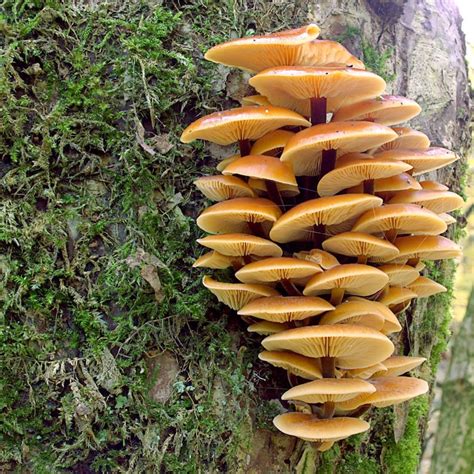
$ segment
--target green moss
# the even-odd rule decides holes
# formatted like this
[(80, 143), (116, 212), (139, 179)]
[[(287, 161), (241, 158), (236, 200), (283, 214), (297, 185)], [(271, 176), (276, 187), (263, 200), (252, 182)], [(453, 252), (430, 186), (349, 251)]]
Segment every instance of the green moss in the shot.
[(379, 75), (387, 82), (392, 82), (395, 78), (395, 74), (390, 71), (389, 62), (394, 52), (392, 48), (388, 48), (383, 51), (373, 46), (373, 42), (365, 37), (363, 33), (359, 28), (349, 25), (346, 30), (335, 38), (336, 41), (348, 44), (360, 42), (361, 57), (367, 69)]
[(429, 406), (428, 398), (424, 396), (415, 399), (411, 401), (404, 433), (401, 439), (397, 443), (393, 440), (388, 444), (383, 455), (383, 460), (385, 471), (391, 474), (409, 474), (416, 473), (418, 469), (419, 459), (421, 454), (420, 423), (428, 414)]
[[(0, 134), (2, 204), (0, 208), (0, 370), (1, 390), (0, 459), (13, 470), (16, 462), (35, 472), (91, 469), (103, 473), (125, 468), (158, 469), (159, 464), (168, 472), (195, 472), (208, 462), (210, 469), (220, 470), (236, 456), (237, 447), (244, 446), (252, 388), (247, 376), (247, 363), (236, 350), (221, 308), (213, 307), (208, 292), (202, 288), (198, 273), (191, 270), (197, 232), (192, 220), (202, 205), (189, 190), (207, 156), (203, 146), (177, 148), (179, 133), (186, 120), (178, 111), (215, 108), (224, 98), (212, 90), (213, 70), (201, 63), (197, 50), (228, 34), (233, 15), (231, 7), (208, 2), (207, 12), (201, 4), (190, 5), (178, 12), (172, 7), (151, 7), (148, 2), (110, 3), (76, 9), (68, 2), (38, 1), (34, 2), (6, 1), (2, 12), (3, 54), (0, 82), (1, 117)], [(179, 364), (179, 377), (168, 404), (157, 404), (148, 398), (146, 353), (171, 350)], [(155, 269), (155, 292), (141, 274), (147, 264)], [(232, 400), (211, 398), (217, 384)]]

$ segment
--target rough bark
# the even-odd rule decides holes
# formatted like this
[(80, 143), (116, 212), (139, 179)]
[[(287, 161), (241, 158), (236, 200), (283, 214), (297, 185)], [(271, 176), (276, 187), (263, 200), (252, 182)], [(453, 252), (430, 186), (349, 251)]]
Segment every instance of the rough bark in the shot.
[(447, 373), (442, 383), (442, 396), (440, 413), (436, 431), (434, 435), (433, 451), (430, 468), (430, 472), (434, 474), (446, 474), (450, 473), (463, 474), (471, 473), (474, 465), (474, 453), (472, 449), (472, 444), (474, 440), (474, 358), (472, 343), (474, 336), (474, 291), (471, 291), (465, 317), (452, 343), (452, 350)]

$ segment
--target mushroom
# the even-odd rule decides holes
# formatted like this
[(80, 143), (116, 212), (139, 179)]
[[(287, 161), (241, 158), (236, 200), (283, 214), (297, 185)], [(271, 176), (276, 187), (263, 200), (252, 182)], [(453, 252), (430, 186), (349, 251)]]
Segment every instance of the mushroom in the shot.
[(276, 65), (280, 65), (283, 57), (286, 62), (294, 63), (298, 61), (303, 45), (314, 40), (318, 37), (320, 30), (318, 26), (314, 24), (310, 24), (296, 29), (285, 30), (271, 34), (245, 37), (216, 45), (207, 51), (204, 57), (209, 61), (243, 69), (252, 72), (259, 71)]
[(198, 243), (216, 251), (223, 255), (234, 257), (242, 257), (246, 264), (251, 262), (250, 256), (265, 257), (281, 257), (282, 251), (278, 245), (271, 241), (254, 235), (238, 233), (226, 234), (210, 235), (197, 240)]
[(274, 289), (265, 285), (255, 284), (246, 284), (219, 282), (207, 276), (203, 277), (203, 285), (211, 291), (217, 298), (220, 302), (230, 307), (231, 309), (238, 310), (244, 306), (249, 302), (255, 299), (267, 296), (278, 296), (278, 292)]
[(363, 394), (367, 395), (375, 392), (376, 388), (367, 381), (351, 378), (344, 379), (322, 379), (316, 380), (292, 387), (283, 394), (281, 398), (286, 401), (300, 401), (311, 405), (318, 404), (322, 404), (320, 417), (325, 419), (333, 417), (335, 410), (336, 403), (344, 402)]
[(425, 380), (409, 377), (391, 377), (383, 376), (369, 379), (369, 382), (375, 386), (376, 391), (369, 394), (363, 394), (344, 402), (338, 403), (337, 408), (346, 411), (355, 409), (365, 405), (372, 405), (376, 407), (381, 408), (401, 403), (421, 395), (427, 393), (429, 388)]
[(457, 194), (449, 191), (438, 191), (424, 190), (414, 191), (410, 190), (397, 193), (388, 203), (406, 203), (415, 204), (432, 211), (437, 214), (448, 212), (461, 208), (465, 204), (463, 198)]
[(442, 213), (438, 215), (448, 226), (457, 222), (456, 218), (447, 213)]
[(259, 95), (250, 95), (252, 96), (247, 96), (242, 98), (240, 101), (242, 106), (251, 106), (258, 105), (262, 106), (271, 105), (267, 98), (265, 96)]
[(425, 180), (420, 180), (419, 183), (422, 189), (426, 190), (437, 191), (448, 191), (449, 189), (448, 187), (442, 184), (435, 181)]
[(458, 158), (452, 151), (442, 148), (435, 147), (422, 149), (413, 148), (412, 150), (405, 146), (404, 146), (399, 149), (393, 149), (386, 151), (378, 152), (374, 157), (385, 159), (392, 159), (405, 162), (413, 167), (411, 173), (415, 176), (439, 169), (452, 163), (458, 159)]
[(327, 196), (334, 195), (345, 189), (362, 184), (362, 192), (370, 194), (374, 194), (374, 180), (388, 178), (397, 175), (411, 169), (411, 166), (403, 162), (398, 162), (394, 160), (386, 160), (375, 158), (371, 158), (370, 155), (355, 153), (350, 153), (339, 158), (336, 162), (336, 166), (333, 170), (321, 177), (317, 187), (318, 196)]
[(313, 380), (322, 378), (322, 375), (320, 365), (317, 360), (291, 352), (271, 351), (263, 351), (258, 355), (259, 359), (269, 363), (274, 366), (285, 369), (288, 373), (290, 379), (290, 374), (306, 379)]
[(321, 359), (322, 374), (324, 378), (333, 378), (335, 374), (335, 366), (344, 369), (364, 368), (385, 360), (393, 353), (394, 348), (393, 344), (387, 337), (376, 330), (363, 326), (343, 324), (336, 325), (306, 326), (288, 330), (265, 338), (262, 342), (263, 347), (270, 351), (289, 351), (316, 359)]
[(399, 255), (392, 263), (404, 263), (408, 262), (408, 264), (414, 266), (418, 264), (420, 260), (442, 260), (460, 257), (462, 253), (461, 249), (458, 244), (442, 236), (428, 235), (424, 236), (409, 236), (397, 238), (394, 243), (400, 251)]
[(302, 293), (307, 296), (311, 296), (331, 293), (330, 302), (334, 305), (339, 305), (342, 301), (346, 292), (358, 296), (368, 296), (378, 292), (388, 283), (388, 276), (383, 272), (372, 266), (361, 264), (346, 264), (335, 267), (313, 276), (308, 282)]
[(377, 301), (368, 300), (364, 298), (355, 296), (349, 297), (347, 302), (351, 302), (352, 303), (357, 302), (359, 310), (364, 310), (369, 314), (378, 314), (384, 317), (384, 324), (381, 330), (382, 334), (387, 335), (398, 332), (402, 331), (402, 326), (393, 312), (385, 305)]
[(340, 43), (327, 40), (316, 40), (320, 30), (316, 25), (311, 24), (307, 26), (292, 30), (287, 30), (267, 35), (245, 37), (227, 42), (211, 48), (204, 56), (207, 60), (242, 69), (252, 72), (258, 72), (271, 67), (282, 66), (348, 66), (364, 70), (364, 64), (347, 51)]
[(417, 298), (417, 294), (411, 290), (407, 288), (399, 287), (389, 287), (381, 296), (378, 301), (389, 308), (393, 313), (398, 314), (403, 311), (407, 309), (410, 304), (412, 299)]
[(416, 205), (410, 204), (387, 204), (367, 212), (360, 216), (354, 225), (352, 230), (358, 232), (364, 232), (372, 234), (377, 233), (383, 233), (386, 239), (393, 243), (399, 234), (414, 234), (419, 235), (440, 234), (446, 231), (447, 226), (441, 218), (431, 211)]
[(421, 112), (421, 107), (413, 100), (401, 96), (385, 95), (364, 100), (339, 109), (333, 116), (332, 121), (335, 122), (352, 120), (361, 120), (374, 122), (389, 126), (410, 120), (416, 116)]
[(340, 264), (336, 257), (335, 257), (328, 252), (318, 249), (314, 249), (307, 251), (302, 251), (294, 253), (293, 256), (300, 259), (311, 261), (320, 265), (323, 270), (326, 270), (334, 267), (340, 265)]
[(324, 325), (341, 324), (350, 324), (366, 326), (380, 331), (384, 326), (385, 318), (388, 308), (381, 309), (375, 302), (361, 299), (362, 300), (351, 301), (347, 301), (338, 305), (334, 310), (328, 312), (320, 319), (319, 324)]
[(256, 333), (260, 335), (266, 336), (279, 333), (283, 331), (287, 330), (291, 327), (289, 325), (282, 323), (273, 322), (267, 321), (260, 321), (252, 324), (247, 327), (247, 331), (251, 333)]
[(198, 119), (186, 128), (181, 135), (181, 141), (186, 144), (198, 139), (207, 140), (222, 145), (229, 145), (238, 141), (241, 157), (250, 154), (250, 140), (256, 140), (269, 132), (285, 126), (310, 126), (309, 122), (300, 115), (292, 111), (280, 107), (266, 106), (247, 106), (220, 112), (216, 112)]
[(326, 251), (351, 257), (357, 257), (357, 263), (365, 264), (370, 258), (378, 258), (388, 260), (395, 258), (399, 253), (398, 248), (389, 242), (369, 234), (360, 232), (345, 232), (326, 239), (322, 244), (323, 247)]
[(216, 167), (216, 170), (221, 172), (231, 163), (237, 159), (240, 158), (240, 154), (236, 154), (232, 155), (219, 162)]
[(243, 260), (238, 257), (234, 257), (223, 255), (216, 251), (212, 251), (206, 253), (200, 257), (194, 262), (193, 267), (197, 267), (217, 269), (225, 269), (229, 267), (233, 267), (237, 269), (241, 268), (243, 264)]
[(236, 198), (215, 204), (204, 210), (197, 219), (197, 225), (203, 230), (210, 233), (245, 233), (252, 232), (260, 236), (267, 235), (272, 225), (281, 215), (281, 210), (277, 205), (268, 199), (260, 198)]
[(268, 283), (272, 284), (279, 283), (290, 296), (298, 296), (302, 294), (295, 285), (295, 281), (298, 283), (305, 282), (311, 277), (322, 270), (318, 264), (309, 261), (288, 257), (274, 257), (247, 264), (235, 273), (236, 278), (244, 283)]
[(392, 127), (392, 129), (399, 137), (380, 146), (376, 149), (371, 151), (371, 153), (379, 154), (380, 153), (388, 150), (405, 149), (419, 149), (423, 150), (428, 148), (430, 145), (430, 140), (424, 133), (407, 127)]
[(284, 210), (284, 203), (281, 197), (278, 185), (286, 185), (297, 189), (297, 183), (294, 174), (288, 166), (277, 158), (269, 156), (259, 155), (249, 155), (241, 158), (234, 161), (223, 170), (223, 175), (234, 175), (236, 174), (252, 178), (256, 178), (264, 180), (267, 192), (270, 198)]
[(234, 198), (243, 197), (255, 197), (255, 193), (249, 185), (237, 177), (216, 175), (217, 176), (207, 176), (201, 177), (194, 181), (195, 186), (201, 191), (204, 196), (213, 201), (222, 201)]
[(257, 140), (256, 140), (251, 149), (251, 155), (263, 155), (278, 156), (282, 151), (286, 144), (289, 140), (295, 133), (290, 131), (284, 130), (277, 130), (270, 132), (265, 135)]
[(432, 296), (447, 291), (447, 288), (440, 284), (428, 278), (423, 276), (419, 276), (415, 281), (408, 285), (408, 288), (415, 293), (416, 293), (418, 298), (423, 298)]
[(397, 135), (391, 128), (381, 125), (362, 121), (360, 122), (345, 122), (321, 124), (301, 131), (290, 138), (285, 147), (281, 156), (282, 161), (291, 165), (296, 176), (316, 176), (320, 174), (324, 175), (333, 169), (336, 161), (336, 157), (352, 152), (363, 152), (368, 149), (393, 140)]
[(368, 379), (372, 377), (377, 372), (378, 376), (383, 375), (387, 370), (382, 362), (366, 368), (360, 369), (354, 369), (343, 371), (343, 376), (346, 377), (353, 378)]
[[(387, 201), (395, 195), (398, 191), (411, 190), (417, 190), (421, 189), (420, 184), (413, 177), (406, 173), (400, 173), (400, 174), (387, 178), (378, 179), (373, 181), (373, 193)], [(363, 192), (364, 188), (364, 183), (346, 189), (346, 193), (356, 193)]]
[(374, 372), (373, 377), (396, 377), (404, 374), (408, 372), (417, 367), (427, 360), (423, 357), (403, 356), (392, 356), (383, 361), (383, 365), (386, 369)]
[(274, 418), (273, 423), (278, 430), (286, 434), (308, 441), (315, 442), (318, 449), (324, 446), (323, 450), (327, 449), (327, 442), (335, 442), (353, 435), (367, 431), (370, 426), (366, 421), (357, 418), (343, 417), (339, 417), (327, 419), (319, 419), (313, 415), (308, 413), (289, 412), (281, 414)]
[(277, 296), (279, 297), (267, 297), (254, 300), (239, 310), (238, 314), (242, 316), (249, 316), (274, 322), (287, 322), (300, 321), (334, 309), (332, 305), (321, 298), (315, 297), (289, 296), (290, 297)]
[(313, 199), (297, 205), (282, 215), (273, 226), (269, 236), (274, 242), (285, 243), (295, 241), (303, 241), (312, 240), (317, 248), (323, 239), (325, 232), (325, 226), (341, 223), (349, 219), (356, 218), (365, 212), (374, 209), (382, 204), (382, 200), (375, 196), (364, 194), (349, 194)]
[(313, 125), (326, 123), (326, 112), (333, 112), (346, 105), (380, 94), (386, 87), (385, 81), (374, 73), (360, 69), (355, 69), (348, 67), (319, 67), (281, 66), (264, 70), (250, 79), (249, 84), (269, 99), (272, 104), (288, 108), (310, 118)]
[(385, 264), (378, 267), (378, 268), (389, 276), (389, 285), (392, 286), (406, 287), (412, 283), (420, 276), (418, 271), (413, 267), (409, 265), (401, 264)]

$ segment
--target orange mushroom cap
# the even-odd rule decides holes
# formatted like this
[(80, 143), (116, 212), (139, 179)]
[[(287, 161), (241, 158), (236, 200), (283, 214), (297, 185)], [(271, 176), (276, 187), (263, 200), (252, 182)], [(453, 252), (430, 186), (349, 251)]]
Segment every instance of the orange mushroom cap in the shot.
[(358, 217), (367, 211), (372, 210), (382, 204), (381, 198), (366, 194), (347, 194), (342, 195), (313, 199), (302, 203), (294, 207), (282, 215), (273, 226), (270, 236), (272, 240), (282, 243), (301, 240), (310, 240), (312, 237), (313, 227), (316, 225), (328, 225), (339, 224), (349, 219)]
[(342, 108), (337, 111), (332, 119), (333, 122), (339, 121), (356, 120), (364, 120), (371, 121), (385, 125), (393, 125), (407, 121), (416, 116), (421, 112), (421, 107), (413, 100), (401, 96), (385, 95), (364, 100)]
[(360, 121), (361, 122), (341, 122), (316, 125), (295, 134), (287, 143), (281, 156), (281, 160), (292, 165), (295, 176), (308, 175), (318, 175), (320, 171), (323, 150), (336, 149), (336, 154), (340, 156), (350, 152), (362, 152), (368, 149), (393, 140), (398, 135), (391, 129), (383, 125)]
[(278, 129), (284, 126), (301, 126), (306, 127), (311, 124), (300, 115), (292, 111), (280, 107), (266, 106), (247, 106), (220, 112), (216, 112), (198, 119), (186, 128), (181, 135), (181, 141), (184, 143), (189, 143), (197, 139), (207, 140), (222, 145), (228, 145), (244, 139), (255, 140), (261, 137), (270, 131)]
[(327, 111), (334, 111), (344, 106), (365, 98), (372, 97), (383, 91), (386, 85), (382, 78), (371, 72), (360, 69), (341, 67), (318, 67), (284, 66), (264, 70), (250, 79), (249, 84), (269, 99), (272, 104), (291, 109), (305, 116), (310, 116), (310, 98), (326, 98), (326, 105)]

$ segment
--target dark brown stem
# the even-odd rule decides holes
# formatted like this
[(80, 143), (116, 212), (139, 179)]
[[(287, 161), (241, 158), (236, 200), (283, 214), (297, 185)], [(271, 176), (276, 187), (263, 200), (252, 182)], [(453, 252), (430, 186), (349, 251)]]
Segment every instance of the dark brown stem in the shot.
[(241, 258), (243, 258), (244, 262), (246, 265), (250, 263), (252, 263), (252, 259), (251, 259), (250, 255), (245, 255)]
[(363, 193), (373, 195), (375, 190), (374, 181), (373, 179), (367, 179), (369, 180), (365, 180), (363, 184)]
[(325, 233), (325, 226), (320, 224), (318, 225), (314, 225), (313, 228), (312, 240), (314, 248), (319, 249), (321, 248), (321, 245), (324, 239)]
[(385, 237), (385, 239), (392, 243), (394, 242), (397, 237), (398, 233), (397, 229), (390, 229), (384, 233)]
[(326, 123), (327, 105), (327, 101), (325, 97), (318, 98), (316, 97), (310, 99), (311, 105), (311, 115), (310, 120), (313, 126), (314, 125)]
[(420, 261), (420, 258), (418, 257), (414, 257), (416, 258), (410, 258), (407, 262), (406, 264), (413, 267), (416, 267)]
[(353, 417), (357, 418), (361, 416), (367, 412), (371, 407), (373, 405), (369, 404), (364, 404), (366, 405), (362, 405), (356, 409), (352, 412), (346, 415), (349, 417)]
[(287, 292), (288, 296), (302, 296), (302, 294), (298, 288), (294, 285), (294, 283), (287, 279), (285, 279), (280, 281), (280, 283), (284, 290)]
[(242, 320), (247, 324), (250, 325), (254, 323), (255, 321), (251, 318), (247, 316), (241, 316)]
[(279, 206), (283, 213), (284, 211), (285, 213), (285, 204), (279, 191), (277, 185), (274, 181), (268, 180), (264, 180), (266, 188), (269, 198)]
[(335, 403), (333, 402), (326, 402), (323, 404), (322, 417), (322, 418), (326, 418), (325, 419), (333, 417), (335, 412)]
[(335, 378), (335, 358), (333, 357), (322, 357), (321, 360), (321, 365), (323, 378)]
[(316, 176), (302, 176), (301, 179), (300, 192), (301, 190), (301, 202), (306, 201), (310, 199), (316, 198)]
[(266, 237), (266, 235), (264, 231), (261, 223), (255, 222), (248, 222), (248, 225), (252, 234), (261, 237)]
[(294, 374), (288, 371), (287, 370), (287, 375), (288, 381), (290, 386), (293, 387), (299, 384), (298, 381), (297, 376)]
[(251, 150), (251, 145), (249, 140), (247, 139), (243, 139), (245, 140), (239, 140), (239, 144), (240, 154), (242, 157), (245, 156), (249, 155)]
[(359, 255), (357, 259), (357, 263), (360, 264), (366, 264), (368, 259), (368, 256), (366, 255)]
[(320, 177), (321, 177), (325, 175), (329, 172), (333, 170), (335, 166), (337, 153), (335, 149), (330, 149), (326, 150), (322, 150), (322, 157)]

